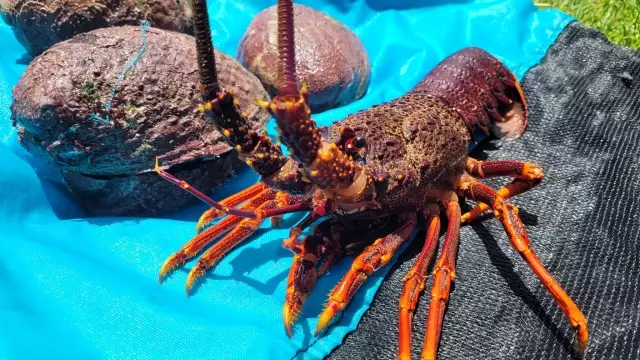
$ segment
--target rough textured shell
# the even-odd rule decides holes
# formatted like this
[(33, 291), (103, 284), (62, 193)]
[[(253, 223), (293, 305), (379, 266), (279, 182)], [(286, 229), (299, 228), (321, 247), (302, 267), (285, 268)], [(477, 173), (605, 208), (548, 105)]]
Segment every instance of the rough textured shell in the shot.
[[(32, 62), (15, 88), (12, 117), (19, 127), (21, 143), (33, 154), (65, 170), (88, 175), (128, 175), (152, 170), (155, 156), (159, 156), (164, 167), (196, 160), (209, 160), (231, 150), (211, 124), (197, 109), (200, 99), (195, 43), (192, 36), (152, 28), (147, 31), (148, 41), (146, 49), (137, 63), (119, 84), (110, 114), (111, 124), (89, 118), (93, 112), (105, 118), (104, 104), (108, 101), (114, 83), (129, 61), (138, 53), (142, 43), (141, 28), (132, 26), (100, 29), (78, 35), (72, 39), (55, 45)], [(217, 51), (216, 61), (222, 86), (236, 89), (241, 107), (259, 129), (266, 121), (269, 115), (255, 103), (255, 99), (270, 100), (268, 95), (257, 78), (226, 54)]]
[(37, 56), (55, 44), (62, 41), (67, 40), (78, 34), (101, 28), (125, 25), (137, 25), (140, 20), (147, 19), (153, 27), (190, 34), (193, 34), (192, 11), (189, 3), (185, 0), (54, 0), (9, 0), (4, 13), (7, 23), (13, 26), (18, 38), (24, 45), (32, 56)]
[(336, 143), (340, 138), (342, 128), (349, 128), (365, 138), (368, 146), (360, 151), (375, 177), (383, 180), (376, 183), (377, 197), (387, 212), (393, 212), (400, 208), (420, 208), (427, 200), (430, 192), (436, 189), (453, 189), (455, 179), (464, 169), (470, 138), (470, 134), (462, 117), (439, 98), (427, 94), (409, 93), (392, 101), (357, 112), (325, 129), (325, 138)]
[[(370, 82), (371, 72), (370, 63), (366, 49), (356, 34), (335, 19), (310, 7), (294, 4), (296, 52), (296, 67), (299, 81), (308, 82), (310, 95), (309, 100), (312, 112), (318, 112), (345, 105), (359, 99), (365, 94)], [(277, 19), (276, 7), (272, 6), (259, 13), (253, 20), (240, 41), (238, 49), (238, 59), (262, 81), (271, 96), (275, 96), (277, 81)]]

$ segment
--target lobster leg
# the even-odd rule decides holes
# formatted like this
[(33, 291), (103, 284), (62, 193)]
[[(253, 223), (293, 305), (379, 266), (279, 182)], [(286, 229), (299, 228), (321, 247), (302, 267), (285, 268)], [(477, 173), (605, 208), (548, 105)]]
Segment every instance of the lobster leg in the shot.
[[(479, 178), (487, 178), (504, 176), (516, 178), (496, 192), (505, 199), (507, 199), (525, 192), (540, 184), (544, 177), (542, 168), (536, 164), (518, 161), (507, 160), (479, 161), (472, 158), (468, 158), (466, 171), (472, 176)], [(462, 215), (462, 223), (469, 223), (486, 211), (490, 209), (490, 206), (481, 202), (468, 212)]]
[(417, 217), (415, 213), (406, 213), (401, 217), (402, 225), (390, 234), (385, 237), (377, 239), (374, 243), (366, 248), (359, 256), (354, 259), (351, 268), (334, 289), (331, 293), (328, 301), (324, 309), (319, 318), (316, 330), (316, 335), (322, 331), (331, 321), (336, 314), (345, 308), (356, 292), (359, 288), (374, 271), (387, 264), (399, 248), (403, 244), (408, 240), (416, 225), (417, 221)]
[(407, 360), (411, 360), (411, 332), (412, 322), (416, 305), (419, 297), (424, 288), (428, 266), (433, 256), (437, 249), (437, 245), (441, 224), (439, 216), (440, 212), (436, 205), (424, 212), (427, 225), (427, 230), (425, 243), (419, 256), (412, 268), (403, 279), (404, 284), (399, 306), (399, 344), (398, 359)]
[[(256, 210), (247, 210), (232, 208), (224, 206), (193, 187), (186, 182), (175, 177), (160, 168), (156, 159), (155, 171), (166, 180), (182, 188), (222, 213), (239, 217), (259, 220), (268, 217), (278, 216), (289, 213), (307, 211), (311, 210), (310, 203), (300, 201), (290, 205), (285, 206), (281, 208)], [(301, 199), (298, 195), (293, 197)]]
[(291, 327), (297, 319), (305, 302), (307, 297), (315, 286), (317, 278), (343, 257), (343, 252), (341, 248), (340, 240), (336, 233), (334, 224), (327, 220), (322, 223), (314, 229), (313, 234), (305, 237), (299, 246), (299, 252), (294, 256), (288, 279), (285, 303), (283, 310), (283, 315), (285, 330), (290, 338), (292, 335)]
[[(234, 207), (259, 194), (267, 187), (259, 182), (245, 189), (226, 198), (219, 203), (222, 205), (230, 208)], [(224, 215), (224, 212), (212, 207), (203, 213), (199, 219), (196, 228), (196, 232), (200, 233), (204, 227), (210, 224), (214, 220)]]
[[(161, 268), (159, 278), (160, 282), (173, 270), (195, 256), (213, 241), (220, 236), (226, 233), (241, 222), (243, 218), (235, 216), (227, 216), (218, 223), (211, 227), (199, 233), (166, 260)], [(268, 188), (266, 188), (256, 195), (240, 208), (247, 211), (253, 210), (265, 202), (276, 199), (278, 195), (278, 191)]]
[(527, 233), (515, 207), (496, 192), (496, 191), (468, 176), (464, 176), (459, 187), (459, 193), (475, 201), (490, 204), (496, 216), (501, 222), (508, 236), (512, 246), (521, 256), (550, 293), (576, 332), (578, 349), (579, 354), (583, 354), (588, 344), (588, 329), (585, 317), (576, 304), (562, 288), (544, 266), (531, 247)]
[(355, 224), (346, 224), (330, 220), (326, 220), (314, 228), (313, 235), (305, 237), (301, 244), (297, 246), (298, 251), (294, 257), (287, 284), (286, 299), (283, 311), (285, 329), (289, 337), (292, 337), (291, 327), (297, 319), (307, 297), (315, 286), (317, 279), (321, 276), (332, 266), (345, 256), (360, 252), (371, 241), (367, 238), (354, 241), (349, 240), (354, 237), (353, 230), (361, 229)]
[(459, 243), (461, 210), (457, 199), (446, 203), (446, 211), (448, 222), (447, 234), (444, 242), (442, 252), (435, 266), (434, 273), (434, 282), (432, 288), (427, 327), (422, 356), (422, 360), (430, 360), (435, 359), (440, 338), (445, 309), (447, 305), (452, 284), (455, 278), (455, 262)]
[[(223, 256), (255, 232), (261, 225), (266, 217), (261, 217), (257, 219), (242, 218), (238, 223), (230, 232), (203, 254), (188, 274), (186, 287), (187, 295), (189, 295), (191, 289), (198, 279), (202, 277), (211, 268), (224, 257)], [(273, 209), (282, 209), (294, 204), (300, 199), (281, 192), (277, 192), (275, 198), (263, 202), (256, 208), (256, 212), (267, 212)]]

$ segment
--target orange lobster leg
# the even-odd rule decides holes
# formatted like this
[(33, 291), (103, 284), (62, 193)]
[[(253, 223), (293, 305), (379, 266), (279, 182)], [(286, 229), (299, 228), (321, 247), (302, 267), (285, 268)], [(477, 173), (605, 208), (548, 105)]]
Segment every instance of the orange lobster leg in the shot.
[[(259, 182), (251, 186), (220, 201), (220, 205), (232, 208), (257, 195), (263, 191), (267, 187)], [(203, 228), (209, 224), (214, 220), (224, 215), (224, 212), (212, 207), (202, 214), (198, 221), (196, 228), (197, 233), (201, 232)]]
[[(285, 304), (283, 310), (285, 329), (290, 338), (292, 334), (291, 329), (297, 319), (307, 297), (315, 286), (317, 279), (321, 276), (332, 266), (345, 256), (361, 253), (364, 248), (375, 240), (379, 235), (388, 233), (388, 225), (394, 224), (391, 219), (376, 219), (348, 221), (328, 219), (313, 228), (313, 235), (305, 236), (302, 241), (297, 247), (289, 274)], [(373, 230), (362, 236), (362, 228), (368, 228)]]
[(583, 354), (588, 344), (588, 331), (586, 318), (575, 303), (557, 282), (544, 266), (531, 247), (527, 233), (515, 207), (501, 196), (494, 190), (470, 177), (466, 177), (461, 183), (459, 192), (473, 200), (491, 205), (496, 217), (500, 220), (508, 236), (512, 246), (522, 257), (550, 293), (562, 311), (577, 334), (577, 345), (579, 354)]
[[(531, 189), (540, 184), (544, 177), (542, 169), (539, 165), (525, 162), (509, 160), (479, 161), (470, 157), (467, 162), (467, 173), (476, 178), (486, 178), (506, 176), (516, 178), (502, 188), (498, 190), (497, 194), (506, 199), (519, 195)], [(462, 223), (469, 223), (486, 211), (490, 209), (489, 205), (481, 202), (468, 212), (462, 215)]]
[(412, 322), (416, 305), (419, 297), (424, 289), (427, 271), (430, 262), (437, 248), (437, 244), (441, 225), (438, 206), (434, 206), (434, 209), (425, 213), (425, 218), (427, 222), (427, 231), (424, 245), (421, 252), (412, 268), (403, 279), (404, 284), (399, 307), (399, 344), (398, 359), (407, 360), (411, 360), (411, 332)]
[(439, 344), (444, 314), (448, 301), (452, 283), (455, 278), (455, 262), (459, 243), (461, 210), (457, 200), (447, 203), (447, 215), (448, 225), (446, 237), (443, 245), (442, 252), (435, 266), (434, 273), (434, 283), (432, 287), (431, 298), (428, 317), (428, 321), (422, 356), (422, 360), (434, 360), (436, 357), (437, 349)]
[[(285, 304), (283, 310), (284, 325), (288, 336), (292, 336), (291, 328), (297, 319), (305, 302), (307, 297), (314, 287), (318, 278), (333, 265), (342, 258), (343, 254), (339, 238), (333, 238), (334, 225), (327, 221), (314, 228), (313, 234), (305, 237), (300, 245), (298, 245), (299, 251), (293, 258), (293, 263), (290, 269), (287, 285)], [(322, 265), (318, 269), (318, 262)]]
[(319, 318), (315, 335), (319, 334), (331, 321), (336, 314), (345, 308), (356, 292), (359, 288), (374, 271), (387, 264), (401, 245), (407, 241), (416, 226), (417, 221), (415, 213), (406, 213), (402, 218), (402, 224), (399, 228), (389, 235), (385, 237), (377, 239), (374, 243), (366, 248), (353, 262), (351, 268), (330, 294), (329, 300)]
[[(250, 211), (233, 208), (220, 204), (186, 182), (175, 177), (160, 168), (158, 164), (158, 159), (156, 159), (155, 170), (161, 177), (187, 191), (202, 201), (210, 205), (210, 206), (224, 214), (253, 219), (258, 219), (262, 217), (267, 217), (279, 215), (283, 213), (276, 213), (270, 214), (268, 211), (259, 213), (249, 210)], [(300, 206), (296, 209), (293, 205), (286, 210), (286, 213), (301, 211), (306, 211), (311, 208), (308, 206), (304, 206), (300, 204), (295, 204)]]
[[(249, 219), (245, 218), (224, 237), (203, 254), (188, 274), (186, 289), (188, 296), (194, 284), (228, 252), (242, 242), (256, 231), (267, 217), (259, 217), (259, 219)], [(256, 208), (256, 212), (268, 211), (272, 209), (284, 208), (291, 204), (293, 197), (283, 192), (277, 192), (275, 199), (265, 201)]]
[[(164, 263), (161, 268), (159, 276), (160, 283), (169, 272), (182, 265), (195, 256), (214, 240), (220, 236), (226, 233), (232, 228), (241, 222), (243, 218), (235, 216), (228, 216), (215, 225), (198, 234), (180, 248), (181, 249), (169, 257)], [(244, 210), (253, 210), (262, 204), (270, 200), (276, 199), (278, 191), (267, 187), (240, 208)]]

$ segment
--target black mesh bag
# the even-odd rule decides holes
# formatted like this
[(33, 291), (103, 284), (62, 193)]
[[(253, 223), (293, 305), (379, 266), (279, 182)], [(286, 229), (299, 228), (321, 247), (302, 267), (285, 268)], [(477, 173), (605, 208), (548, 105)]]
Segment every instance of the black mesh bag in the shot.
[[(640, 169), (640, 53), (610, 44), (602, 34), (575, 21), (565, 29), (540, 64), (530, 69), (524, 78), (523, 87), (530, 106), (530, 126), (522, 138), (512, 142), (489, 142), (473, 155), (479, 158), (524, 160), (542, 165), (546, 178), (538, 187), (513, 199), (527, 227), (531, 243), (543, 263), (588, 317), (590, 343), (585, 359), (640, 359), (640, 219), (639, 215)], [(563, 314), (527, 265), (511, 247), (502, 226), (491, 215), (462, 228), (456, 279), (444, 320), (444, 326), (438, 356), (439, 360), (460, 359), (572, 359), (574, 333)], [(328, 358), (334, 360), (395, 359), (397, 350), (398, 301), (402, 288), (402, 279), (413, 264), (421, 248), (423, 235), (419, 234), (388, 275), (358, 327)], [(415, 313), (413, 329), (413, 358), (419, 359), (424, 339), (432, 280), (428, 281)], [(508, 179), (486, 181), (497, 188)]]

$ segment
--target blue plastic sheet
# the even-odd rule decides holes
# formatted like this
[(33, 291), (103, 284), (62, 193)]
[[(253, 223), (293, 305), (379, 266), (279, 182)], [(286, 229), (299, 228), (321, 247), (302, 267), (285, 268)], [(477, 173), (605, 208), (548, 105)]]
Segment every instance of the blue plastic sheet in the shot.
[[(291, 255), (279, 246), (288, 229), (273, 229), (266, 221), (260, 232), (225, 258), (190, 299), (185, 296), (186, 270), (177, 272), (162, 285), (157, 284), (158, 270), (163, 261), (194, 234), (196, 220), (206, 206), (197, 205), (165, 218), (88, 218), (67, 194), (57, 171), (30, 156), (17, 144), (17, 134), (10, 121), (11, 90), (25, 69), (25, 52), (8, 26), (0, 22), (0, 145), (0, 240), (0, 359), (130, 358), (135, 359), (260, 359), (321, 358), (341, 343), (346, 334), (355, 329), (389, 267), (385, 267), (369, 279), (340, 319), (322, 338), (313, 338), (316, 320), (328, 293), (350, 265), (347, 258), (319, 281), (315, 293), (309, 298), (291, 341), (284, 333), (281, 314)], [(352, 28), (363, 41), (370, 56), (373, 77), (366, 97), (345, 107), (316, 115), (319, 124), (327, 124), (348, 114), (394, 98), (411, 89), (439, 60), (465, 46), (479, 46), (494, 54), (521, 78), (528, 69), (539, 62), (562, 29), (574, 19), (556, 10), (539, 10), (528, 0), (415, 0), (310, 0), (298, 2), (328, 13)], [(209, 6), (215, 46), (234, 56), (239, 39), (254, 15), (262, 9), (275, 4), (275, 0), (211, 0)], [(247, 170), (213, 195), (218, 200), (256, 180), (255, 174)], [(289, 216), (283, 224), (290, 225), (301, 216)]]

